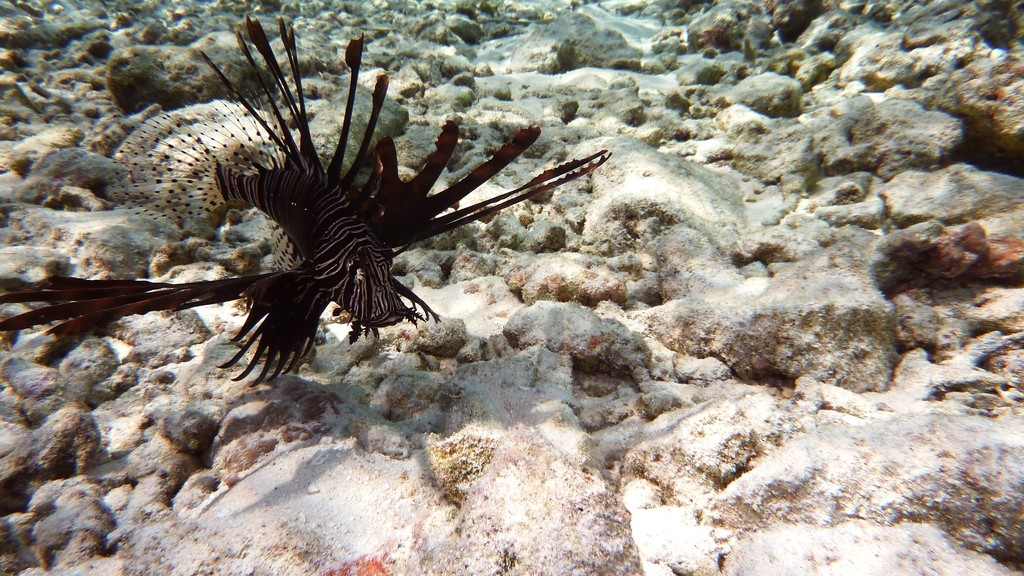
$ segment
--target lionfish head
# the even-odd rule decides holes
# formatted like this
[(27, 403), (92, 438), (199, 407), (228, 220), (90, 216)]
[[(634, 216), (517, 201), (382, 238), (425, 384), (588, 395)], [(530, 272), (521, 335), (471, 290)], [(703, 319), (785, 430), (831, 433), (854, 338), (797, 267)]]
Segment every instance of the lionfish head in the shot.
[(335, 301), (352, 316), (352, 330), (349, 337), (353, 341), (368, 333), (377, 334), (377, 329), (407, 321), (417, 322), (426, 318), (415, 309), (417, 305), (421, 306), (426, 314), (437, 316), (418, 298), (413, 300), (414, 304), (410, 308), (403, 300), (403, 296), (409, 298), (412, 292), (404, 287), (391, 273), (393, 254), (391, 250), (372, 247), (366, 247), (358, 252), (347, 264), (346, 274), (349, 280)]

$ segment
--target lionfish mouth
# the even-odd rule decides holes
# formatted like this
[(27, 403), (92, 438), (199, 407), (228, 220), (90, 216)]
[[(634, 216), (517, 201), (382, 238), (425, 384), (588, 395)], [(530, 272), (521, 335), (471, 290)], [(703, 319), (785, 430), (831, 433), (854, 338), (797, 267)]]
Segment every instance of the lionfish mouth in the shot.
[[(352, 318), (352, 341), (390, 325), (438, 317), (421, 298), (391, 275), (391, 259), (411, 244), (458, 228), (593, 172), (611, 156), (605, 149), (544, 171), (524, 185), (465, 207), (458, 203), (516, 159), (541, 136), (540, 127), (521, 128), (489, 158), (457, 182), (440, 191), (431, 192), (456, 149), (460, 128), (452, 121), (445, 123), (424, 165), (411, 180), (401, 180), (395, 144), (389, 136), (370, 146), (390, 81), (383, 73), (376, 79), (369, 116), (353, 158), (346, 158), (364, 43), (363, 37), (350, 41), (344, 56), (351, 75), (339, 142), (326, 166), (321, 161), (310, 133), (294, 30), (279, 18), (284, 65), (277, 58), (261, 22), (246, 17), (247, 38), (236, 32), (239, 46), (259, 87), (255, 95), (243, 93), (205, 53), (201, 55), (230, 93), (236, 105), (219, 107), (229, 120), (221, 124), (202, 122), (189, 129), (174, 112), (150, 119), (122, 146), (122, 155), (129, 158), (130, 183), (111, 195), (151, 216), (168, 217), (180, 224), (198, 212), (220, 210), (228, 202), (240, 202), (259, 209), (273, 224), (277, 258), (282, 271), (217, 281), (174, 284), (134, 280), (96, 281), (54, 277), (31, 290), (0, 296), (0, 302), (42, 302), (50, 305), (0, 321), (0, 330), (16, 330), (54, 321), (61, 322), (49, 332), (58, 335), (80, 334), (126, 316), (160, 310), (176, 310), (248, 297), (248, 316), (235, 337), (242, 348), (224, 367), (236, 364), (252, 349), (242, 379), (262, 363), (257, 381), (296, 369), (298, 361), (312, 349), (321, 314), (336, 294), (349, 295), (337, 301)], [(356, 255), (369, 254), (375, 263), (362, 278), (356, 278), (346, 264)], [(182, 162), (169, 165), (168, 146)]]

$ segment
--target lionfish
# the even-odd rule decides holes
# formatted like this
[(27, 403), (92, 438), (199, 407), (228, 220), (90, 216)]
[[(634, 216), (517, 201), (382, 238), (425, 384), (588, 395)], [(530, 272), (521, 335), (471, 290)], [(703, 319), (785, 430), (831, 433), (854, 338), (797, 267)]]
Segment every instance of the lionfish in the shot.
[[(58, 336), (79, 335), (128, 315), (163, 310), (177, 310), (245, 298), (248, 316), (232, 340), (242, 343), (236, 355), (219, 368), (233, 367), (255, 346), (246, 368), (234, 379), (242, 380), (262, 363), (256, 382), (291, 371), (313, 347), (321, 315), (332, 302), (351, 317), (351, 343), (386, 326), (439, 317), (424, 301), (390, 274), (394, 257), (411, 244), (461, 227), (592, 172), (611, 156), (607, 149), (545, 171), (520, 187), (461, 208), (459, 202), (518, 157), (540, 137), (540, 127), (522, 128), (488, 160), (442, 191), (429, 193), (453, 155), (460, 132), (455, 122), (447, 121), (419, 174), (405, 182), (399, 176), (396, 149), (391, 138), (381, 138), (369, 157), (371, 142), (388, 86), (388, 77), (382, 73), (376, 80), (369, 117), (354, 159), (344, 168), (364, 43), (362, 36), (349, 42), (344, 58), (351, 75), (339, 142), (326, 168), (315, 150), (307, 118), (294, 30), (279, 19), (280, 36), (291, 78), (290, 83), (259, 20), (245, 18), (248, 41), (236, 31), (237, 42), (259, 86), (254, 96), (246, 96), (204, 52), (202, 57), (230, 93), (246, 122), (234, 121), (243, 134), (230, 133), (240, 146), (255, 139), (253, 131), (270, 143), (271, 154), (259, 155), (236, 153), (220, 159), (212, 152), (207, 140), (223, 139), (224, 130), (192, 135), (191, 159), (204, 162), (220, 198), (207, 199), (207, 207), (234, 201), (256, 207), (278, 227), (290, 267), (285, 270), (227, 279), (184, 283), (51, 277), (33, 288), (0, 296), (0, 303), (45, 303), (49, 305), (2, 320), (0, 330), (12, 331), (60, 320), (46, 333)], [(151, 120), (166, 132), (176, 124), (165, 115)], [(263, 60), (263, 72), (249, 43)], [(173, 205), (174, 200), (162, 200), (156, 204)]]

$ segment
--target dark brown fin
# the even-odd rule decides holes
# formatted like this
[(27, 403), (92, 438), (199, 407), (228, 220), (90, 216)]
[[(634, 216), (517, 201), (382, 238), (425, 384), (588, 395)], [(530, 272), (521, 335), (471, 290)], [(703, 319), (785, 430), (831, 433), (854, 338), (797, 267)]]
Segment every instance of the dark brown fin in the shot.
[(429, 189), (440, 174), (437, 166), (443, 159), (446, 164), (457, 142), (458, 130), (454, 123), (448, 122), (444, 126), (436, 144), (436, 151), (431, 154), (419, 175), (409, 182), (402, 182), (398, 175), (398, 162), (393, 142), (386, 138), (380, 141), (376, 149), (377, 163), (380, 182), (376, 195), (370, 201), (372, 206), (362, 206), (362, 212), (378, 237), (392, 247), (404, 246), (419, 236), (422, 230), (430, 225), (430, 220), (438, 214), (451, 207), (518, 157), (539, 138), (540, 128), (532, 127), (520, 130), (486, 162), (479, 166), (459, 182), (439, 193), (430, 196)]
[(46, 332), (50, 335), (65, 336), (81, 334), (129, 315), (161, 310), (177, 310), (238, 299), (250, 287), (268, 275), (259, 275), (230, 279), (180, 284), (157, 283), (138, 280), (85, 280), (72, 278), (54, 277), (41, 284), (41, 288), (0, 296), (0, 303), (25, 302), (42, 302), (54, 304), (14, 316), (0, 322), (0, 331), (19, 330), (56, 321), (64, 321)]
[(301, 75), (295, 38), (294, 28), (286, 25), (283, 17), (279, 17), (279, 31), (291, 71), (295, 89), (295, 94), (298, 100), (298, 110), (295, 117), (300, 129), (300, 149), (304, 157), (322, 172), (318, 154), (313, 143), (306, 112), (305, 99), (301, 81)]
[(460, 209), (431, 220), (410, 242), (421, 240), (455, 229), (470, 222), (484, 218), (517, 203), (525, 201), (554, 188), (590, 173), (609, 159), (611, 154), (606, 149), (584, 158), (570, 161), (542, 173), (525, 185), (465, 208)]
[(256, 346), (245, 369), (234, 380), (243, 380), (259, 365), (264, 365), (255, 382), (290, 371), (294, 368), (300, 358), (310, 351), (314, 343), (320, 317), (328, 304), (315, 290), (303, 285), (304, 280), (310, 280), (308, 276), (303, 277), (296, 270), (270, 275), (256, 283), (244, 294), (249, 304), (249, 313), (245, 322), (233, 338), (235, 342), (244, 341), (239, 351), (227, 362), (219, 367), (227, 368), (237, 364), (255, 344)]
[[(322, 173), (322, 167), (313, 145), (306, 115), (304, 97), (301, 91), (301, 83), (293, 31), (284, 24), (283, 19), (279, 23), (286, 54), (294, 79), (297, 95), (289, 85), (282, 69), (273, 53), (269, 40), (260, 22), (247, 17), (245, 25), (250, 40), (263, 59), (265, 68), (273, 78), (273, 86), (265, 81), (265, 76), (241, 33), (236, 33), (236, 39), (240, 50), (247, 61), (260, 86), (260, 99), (266, 106), (276, 128), (272, 126), (254, 100), (241, 93), (234, 84), (205, 53), (200, 52), (203, 59), (236, 100), (263, 129), (269, 133), (269, 137), (281, 151), (288, 164)], [(299, 133), (299, 144), (295, 142), (289, 124), (281, 109), (282, 105), (286, 108)], [(274, 92), (274, 87), (280, 95), (281, 106)]]
[(509, 142), (504, 145), (486, 162), (475, 169), (463, 179), (443, 191), (426, 198), (425, 210), (432, 217), (455, 205), (463, 198), (495, 175), (518, 157), (537, 140), (541, 132), (539, 127), (535, 126), (519, 130)]
[(394, 249), (442, 233), (487, 216), (507, 207), (534, 197), (546, 191), (591, 172), (607, 160), (609, 152), (602, 151), (582, 159), (571, 161), (544, 172), (523, 186), (465, 208), (440, 216), (442, 212), (451, 208), (517, 158), (540, 136), (540, 127), (531, 127), (520, 130), (487, 161), (479, 166), (458, 182), (435, 194), (428, 194), (450, 159), (458, 140), (458, 128), (453, 122), (447, 122), (437, 140), (435, 149), (418, 175), (409, 182), (402, 182), (398, 174), (398, 162), (394, 144), (389, 138), (381, 139), (376, 148), (377, 167), (375, 174), (380, 180), (376, 195), (368, 199), (365, 186), (358, 209), (379, 238)]
[[(278, 127), (277, 134), (283, 143), (285, 150), (286, 157), (293, 162), (295, 166), (303, 166), (303, 157), (301, 151), (295, 142), (286, 120), (279, 106), (272, 90), (265, 81), (264, 77), (251, 52), (248, 44), (239, 31), (235, 36), (240, 50), (248, 62), (259, 83), (263, 96)], [(246, 24), (250, 37), (257, 49), (261, 48), (253, 34), (254, 27), (262, 33), (262, 27), (258, 25), (254, 26), (251, 20), (247, 16)], [(277, 86), (282, 80), (274, 72), (271, 62), (276, 66), (276, 60), (271, 51), (270, 60), (266, 63)], [(282, 96), (287, 103), (290, 94), (287, 90), (281, 90)], [(266, 47), (269, 51), (269, 42), (263, 33), (262, 38), (266, 43)], [(223, 74), (219, 74), (222, 82), (227, 79)], [(242, 96), (235, 91), (237, 96)]]
[(70, 277), (54, 276), (38, 284), (32, 289), (0, 295), (0, 304), (51, 301), (64, 301), (92, 299), (108, 296), (137, 293), (141, 285), (148, 285), (154, 289), (172, 286), (172, 284), (160, 283), (136, 280), (88, 280)]
[(384, 103), (389, 82), (389, 78), (385, 75), (381, 75), (377, 79), (373, 93), (371, 114), (368, 120), (360, 146), (355, 158), (340, 183), (340, 189), (345, 192), (351, 187), (361, 167), (368, 151), (377, 122)]
[(222, 367), (227, 368), (239, 362), (254, 344), (258, 345), (246, 368), (235, 380), (243, 379), (262, 363), (263, 368), (256, 382), (293, 369), (301, 357), (308, 353), (313, 344), (320, 317), (327, 302), (306, 302), (306, 295), (316, 295), (314, 290), (300, 290), (298, 275), (295, 270), (221, 280), (176, 284), (131, 280), (86, 280), (54, 276), (40, 284), (40, 288), (0, 296), (0, 303), (43, 302), (50, 305), (0, 321), (0, 331), (19, 330), (56, 321), (63, 321), (46, 332), (51, 335), (69, 336), (82, 334), (129, 315), (162, 310), (180, 310), (196, 306), (225, 302), (246, 297), (249, 303), (249, 315), (233, 340), (246, 340), (238, 353)]
[(350, 82), (341, 134), (334, 153), (327, 169), (328, 185), (332, 188), (338, 183), (343, 165), (351, 124), (358, 84), (358, 75), (360, 70), (362, 54), (364, 43), (364, 36), (351, 40), (346, 48), (345, 61), (350, 71)]
[(428, 158), (420, 172), (410, 183), (413, 193), (425, 198), (447, 166), (457, 146), (459, 135), (458, 125), (454, 121), (449, 121), (442, 127), (442, 131), (435, 144), (435, 151)]
[[(393, 285), (398, 293), (413, 303), (413, 309), (414, 313), (417, 306), (419, 306), (423, 311), (427, 318), (431, 318), (436, 322), (440, 321), (439, 315), (435, 312), (419, 297), (413, 291), (402, 284), (398, 281), (392, 278)], [(415, 325), (415, 320), (412, 321)]]
[[(397, 155), (392, 141), (385, 139), (378, 146), (378, 163), (381, 181), (378, 191), (372, 202), (388, 210), (405, 211), (416, 210), (425, 203), (425, 198), (449, 162), (458, 142), (459, 128), (454, 122), (448, 121), (444, 126), (435, 144), (435, 150), (428, 158), (419, 174), (406, 184), (398, 178), (397, 165)], [(435, 213), (426, 216), (433, 217)]]
[[(262, 129), (270, 132), (270, 138), (280, 150), (284, 161), (271, 167), (258, 165), (249, 169), (235, 165), (218, 165), (215, 180), (224, 198), (228, 200), (241, 200), (265, 213), (285, 234), (275, 234), (275, 260), (294, 265), (309, 254), (312, 215), (309, 210), (317, 198), (331, 190), (326, 184), (322, 165), (314, 147), (307, 119), (294, 31), (280, 18), (278, 26), (293, 84), (289, 82), (274, 53), (266, 33), (260, 22), (246, 17), (245, 26), (249, 41), (262, 58), (263, 66), (259, 65), (249, 45), (240, 33), (236, 35), (239, 47), (260, 83), (259, 101), (265, 105), (265, 112), (257, 109), (255, 100), (242, 95), (216, 66), (206, 57), (208, 63), (235, 98)], [(300, 141), (296, 144), (285, 115), (290, 115)], [(350, 96), (349, 109), (346, 114), (346, 123), (351, 123), (351, 109), (354, 99)], [(269, 72), (273, 84), (266, 81), (263, 69)], [(276, 123), (276, 130), (271, 129), (271, 123)], [(358, 71), (358, 60), (354, 69)]]

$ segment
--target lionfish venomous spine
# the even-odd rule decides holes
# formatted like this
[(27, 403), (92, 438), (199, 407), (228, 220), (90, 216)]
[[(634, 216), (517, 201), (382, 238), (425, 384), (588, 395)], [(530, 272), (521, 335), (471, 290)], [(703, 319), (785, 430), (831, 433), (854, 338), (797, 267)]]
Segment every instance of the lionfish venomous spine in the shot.
[[(462, 199), (522, 154), (540, 135), (539, 127), (522, 128), (488, 160), (442, 192), (429, 194), (455, 150), (459, 132), (456, 123), (447, 121), (420, 173), (407, 182), (399, 178), (395, 144), (383, 137), (373, 149), (369, 175), (360, 177), (389, 83), (386, 74), (377, 78), (369, 118), (354, 158), (344, 170), (364, 41), (361, 37), (350, 42), (344, 56), (351, 78), (340, 139), (328, 165), (324, 168), (314, 147), (307, 117), (294, 30), (279, 19), (280, 36), (291, 78), (290, 83), (259, 20), (245, 19), (249, 42), (237, 32), (238, 45), (260, 85), (256, 96), (245, 96), (206, 54), (201, 55), (244, 111), (235, 121), (252, 141), (254, 132), (271, 144), (274, 154), (238, 154), (222, 159), (211, 151), (211, 141), (224, 138), (224, 131), (193, 135), (192, 159), (211, 165), (217, 198), (206, 200), (207, 206), (237, 200), (259, 209), (279, 227), (290, 267), (284, 270), (235, 278), (187, 283), (168, 283), (139, 280), (89, 280), (54, 276), (31, 289), (0, 296), (0, 303), (45, 303), (49, 305), (2, 320), (0, 330), (18, 330), (58, 320), (48, 333), (59, 336), (78, 335), (128, 315), (161, 310), (175, 310), (245, 298), (249, 314), (233, 340), (241, 343), (240, 350), (222, 368), (234, 366), (255, 346), (248, 363), (236, 380), (243, 379), (262, 363), (257, 382), (290, 371), (312, 348), (321, 315), (332, 301), (351, 316), (351, 342), (382, 327), (437, 316), (423, 300), (393, 277), (390, 270), (395, 255), (412, 243), (458, 228), (592, 172), (610, 157), (606, 150), (548, 169), (520, 187), (463, 208), (457, 206)], [(249, 43), (263, 60), (262, 71)], [(166, 116), (151, 122), (168, 124)]]

